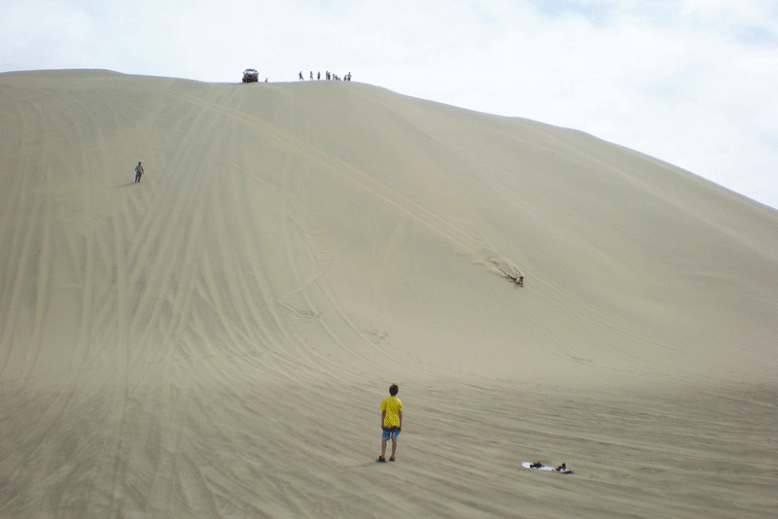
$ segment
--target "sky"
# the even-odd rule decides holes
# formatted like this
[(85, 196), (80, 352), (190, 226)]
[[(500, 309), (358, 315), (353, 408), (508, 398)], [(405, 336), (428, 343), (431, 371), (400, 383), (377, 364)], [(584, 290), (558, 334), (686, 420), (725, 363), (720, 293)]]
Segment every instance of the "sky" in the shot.
[(578, 130), (666, 161), (773, 208), (778, 208), (778, 0), (412, 0), (377, 1), (317, 0), (4, 0), (0, 5), (0, 72), (52, 69), (106, 69), (129, 74), (182, 78), (210, 82), (240, 82), (244, 68), (254, 68), (271, 82), (297, 81), (298, 72), (329, 71), (403, 94), (497, 115), (524, 118)]

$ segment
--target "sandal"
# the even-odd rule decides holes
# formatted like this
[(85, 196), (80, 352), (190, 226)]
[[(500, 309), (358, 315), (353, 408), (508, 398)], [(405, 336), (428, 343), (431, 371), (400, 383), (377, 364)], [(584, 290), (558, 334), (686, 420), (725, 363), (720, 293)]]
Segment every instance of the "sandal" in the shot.
[(383, 456), (379, 456), (379, 458), (375, 461), (382, 463), (386, 462), (385, 458)]

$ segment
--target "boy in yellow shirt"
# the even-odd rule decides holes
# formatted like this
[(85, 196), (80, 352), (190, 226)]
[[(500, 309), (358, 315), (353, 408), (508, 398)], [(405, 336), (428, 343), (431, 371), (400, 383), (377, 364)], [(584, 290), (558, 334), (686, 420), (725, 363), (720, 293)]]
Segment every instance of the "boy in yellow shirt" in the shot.
[(392, 453), (389, 462), (395, 461), (395, 456), (397, 445), (397, 438), (401, 431), (402, 425), (402, 403), (396, 396), (399, 390), (397, 384), (392, 384), (389, 389), (390, 396), (383, 399), (380, 405), (381, 411), (382, 440), (381, 449), (381, 454), (376, 462), (386, 462), (385, 453), (388, 439), (392, 439)]

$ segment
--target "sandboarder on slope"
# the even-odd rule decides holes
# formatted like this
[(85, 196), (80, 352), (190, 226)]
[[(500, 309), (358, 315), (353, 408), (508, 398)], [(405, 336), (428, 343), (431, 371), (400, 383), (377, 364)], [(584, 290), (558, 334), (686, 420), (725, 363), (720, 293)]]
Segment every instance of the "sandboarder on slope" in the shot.
[(524, 285), (524, 276), (517, 276), (507, 275), (506, 277), (511, 280), (515, 282), (515, 284), (516, 284), (523, 287)]

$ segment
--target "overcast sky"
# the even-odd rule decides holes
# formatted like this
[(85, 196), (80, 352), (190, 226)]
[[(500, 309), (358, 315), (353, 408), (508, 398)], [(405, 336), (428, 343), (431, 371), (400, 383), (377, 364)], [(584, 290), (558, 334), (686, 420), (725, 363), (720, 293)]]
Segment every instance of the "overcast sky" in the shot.
[(385, 87), (396, 92), (492, 114), (521, 117), (580, 130), (663, 160), (778, 209), (778, 0), (399, 0), (389, 1), (301, 0), (3, 0), (0, 4), (0, 68), (1, 72), (44, 69), (98, 68), (133, 74), (183, 78), (212, 82), (239, 82), (245, 68), (252, 67), (271, 82), (295, 81), (299, 71), (352, 73), (353, 80)]

